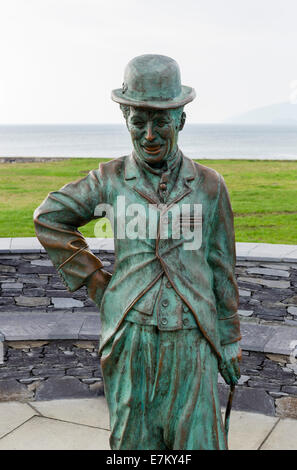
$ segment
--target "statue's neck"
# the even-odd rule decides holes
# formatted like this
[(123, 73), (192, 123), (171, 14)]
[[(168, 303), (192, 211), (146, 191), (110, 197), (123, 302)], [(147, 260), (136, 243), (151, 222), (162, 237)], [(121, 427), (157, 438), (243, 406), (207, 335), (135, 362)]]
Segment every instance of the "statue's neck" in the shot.
[(137, 154), (134, 151), (134, 156), (139, 165), (146, 171), (153, 172), (151, 173), (161, 174), (168, 171), (170, 172), (177, 165), (180, 160), (181, 156), (181, 153), (177, 146), (174, 152), (173, 152), (165, 159), (159, 162), (153, 163), (148, 163)]

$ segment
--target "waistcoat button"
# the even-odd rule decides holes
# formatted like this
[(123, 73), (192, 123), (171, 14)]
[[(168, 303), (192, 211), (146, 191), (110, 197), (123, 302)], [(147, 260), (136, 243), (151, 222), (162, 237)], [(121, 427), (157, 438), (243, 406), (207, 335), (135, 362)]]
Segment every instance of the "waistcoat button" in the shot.
[(162, 306), (166, 307), (170, 304), (169, 303), (168, 299), (164, 299), (162, 302)]
[(162, 318), (161, 320), (161, 324), (164, 325), (165, 325), (169, 322), (168, 321), (166, 318)]
[(185, 304), (183, 307), (183, 311), (186, 312), (190, 311), (189, 310), (189, 309)]
[(184, 319), (183, 321), (183, 325), (186, 326), (189, 324), (189, 319)]

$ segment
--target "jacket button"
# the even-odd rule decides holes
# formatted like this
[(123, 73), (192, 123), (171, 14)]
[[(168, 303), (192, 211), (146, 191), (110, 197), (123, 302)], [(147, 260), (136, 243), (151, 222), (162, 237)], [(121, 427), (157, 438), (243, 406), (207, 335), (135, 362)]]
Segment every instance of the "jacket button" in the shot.
[(162, 318), (161, 320), (161, 324), (163, 325), (167, 325), (168, 321), (166, 318)]
[(189, 309), (185, 304), (183, 307), (183, 311), (186, 312), (190, 311), (189, 310)]
[(166, 307), (170, 304), (169, 303), (168, 299), (164, 299), (162, 302), (162, 306), (165, 307)]
[(183, 321), (183, 325), (186, 326), (189, 324), (189, 319), (184, 319)]

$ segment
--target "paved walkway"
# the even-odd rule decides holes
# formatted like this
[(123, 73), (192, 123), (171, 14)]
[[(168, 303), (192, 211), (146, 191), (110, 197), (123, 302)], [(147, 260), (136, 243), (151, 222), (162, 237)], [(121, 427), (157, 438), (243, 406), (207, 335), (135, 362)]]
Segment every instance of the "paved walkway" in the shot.
[[(260, 243), (250, 243), (236, 242), (236, 251), (237, 259), (243, 259), (269, 261), (297, 262), (297, 245), (274, 244)], [(45, 250), (36, 237), (28, 237), (20, 238), (0, 238), (0, 253), (9, 253), (40, 252), (45, 253)], [(98, 252), (101, 250), (114, 251), (114, 239), (110, 238), (85, 238), (90, 248), (94, 252)]]
[[(108, 412), (104, 397), (93, 399), (59, 400), (27, 403), (11, 402), (0, 403), (0, 450), (109, 450), (109, 433)], [(232, 411), (229, 441), (230, 450), (297, 450), (297, 420), (282, 419), (246, 412)]]

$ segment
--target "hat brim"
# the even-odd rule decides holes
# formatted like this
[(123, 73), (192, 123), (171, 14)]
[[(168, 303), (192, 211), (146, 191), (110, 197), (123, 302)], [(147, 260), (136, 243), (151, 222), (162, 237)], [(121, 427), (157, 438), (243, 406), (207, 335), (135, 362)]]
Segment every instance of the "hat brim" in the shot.
[(112, 91), (111, 96), (112, 100), (118, 103), (135, 107), (147, 108), (164, 109), (168, 109), (177, 108), (186, 104), (190, 102), (195, 98), (196, 94), (195, 90), (193, 88), (186, 86), (182, 86), (182, 92), (176, 97), (172, 99), (168, 100), (145, 100), (141, 101), (132, 99), (128, 97), (124, 94), (122, 89), (116, 89)]

